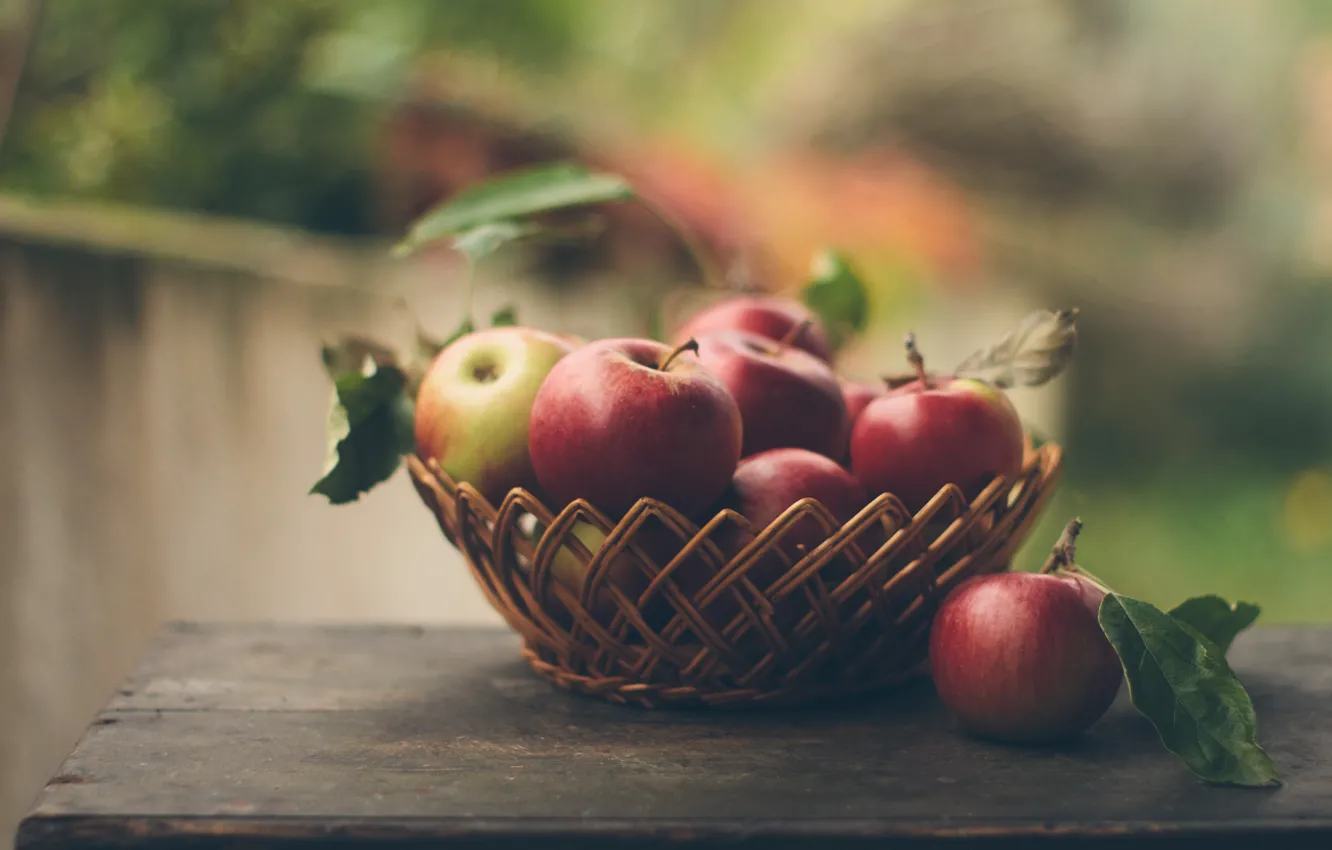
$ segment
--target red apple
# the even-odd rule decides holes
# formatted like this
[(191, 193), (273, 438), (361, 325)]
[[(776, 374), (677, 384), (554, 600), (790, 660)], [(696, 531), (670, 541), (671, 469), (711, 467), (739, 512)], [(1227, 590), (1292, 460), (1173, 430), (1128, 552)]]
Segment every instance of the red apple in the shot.
[[(731, 509), (745, 518), (754, 532), (730, 524), (713, 533), (712, 539), (727, 558), (733, 558), (789, 508), (806, 497), (817, 499), (833, 516), (838, 525), (847, 522), (868, 503), (861, 484), (835, 461), (805, 449), (783, 448), (764, 452), (741, 460), (730, 487), (714, 510)], [(787, 569), (830, 536), (821, 523), (812, 517), (805, 517), (789, 528), (782, 538), (781, 555), (770, 551), (745, 572), (758, 594), (766, 594), (770, 586), (784, 575)], [(720, 596), (701, 612), (712, 627), (720, 630), (741, 611), (738, 597), (730, 591)], [(696, 559), (676, 573), (681, 589), (692, 595), (715, 575)], [(798, 592), (775, 603), (773, 617), (779, 623), (792, 624), (801, 596)], [(848, 575), (848, 562), (839, 558), (830, 563), (823, 572), (824, 581), (834, 585)], [(858, 538), (856, 543), (877, 548), (883, 535), (874, 527)], [(755, 637), (744, 649), (760, 649), (762, 645)], [(759, 600), (751, 595), (748, 600), (752, 606)]]
[(864, 409), (873, 401), (885, 395), (888, 391), (886, 387), (880, 384), (868, 384), (839, 378), (839, 383), (847, 409), (849, 422), (854, 423)]
[(748, 456), (774, 448), (791, 447), (807, 449), (834, 458), (843, 457), (848, 431), (845, 403), (836, 376), (827, 364), (805, 351), (744, 331), (724, 331), (698, 337), (699, 361), (725, 385), (738, 404), (744, 423), (743, 455)]
[[(887, 393), (887, 388), (881, 384), (868, 384), (839, 378), (839, 383), (847, 409), (848, 437), (863, 410), (874, 400), (883, 396)], [(849, 441), (843, 461), (847, 466), (850, 462)]]
[(969, 499), (975, 496), (996, 476), (1016, 476), (1023, 466), (1025, 441), (1021, 420), (1001, 390), (977, 379), (928, 376), (914, 349), (914, 339), (907, 343), (918, 372), (917, 379), (868, 404), (856, 422), (850, 440), (851, 469), (870, 493), (894, 493), (912, 513), (919, 510), (947, 484), (956, 484)]
[(643, 497), (655, 498), (692, 517), (716, 501), (728, 484), (740, 457), (742, 426), (740, 409), (721, 381), (698, 362), (692, 342), (674, 350), (652, 340), (616, 339), (592, 342), (565, 357), (551, 370), (535, 399), (530, 415), (529, 448), (537, 479), (558, 508), (581, 497), (612, 517), (619, 517)]
[(496, 506), (513, 487), (534, 488), (537, 483), (528, 450), (528, 418), (540, 386), (554, 365), (574, 347), (555, 334), (524, 327), (501, 327), (474, 332), (459, 338), (439, 352), (423, 379), (415, 402), (414, 429), (417, 454), (423, 459), (434, 459), (454, 481), (469, 483)]
[(832, 362), (833, 355), (827, 334), (817, 316), (800, 302), (781, 297), (758, 295), (742, 295), (731, 297), (716, 303), (695, 314), (682, 325), (675, 335), (675, 340), (680, 341), (722, 331), (739, 330), (751, 332), (775, 341), (786, 341), (826, 362)]
[[(804, 498), (812, 498), (820, 502), (839, 523), (845, 523), (857, 514), (869, 501), (861, 483), (832, 459), (800, 448), (780, 448), (759, 453), (741, 461), (733, 478), (726, 503), (749, 521), (759, 534), (790, 507)], [(828, 535), (819, 522), (807, 517), (789, 530), (784, 538), (788, 545), (809, 550), (820, 544)]]
[(940, 699), (964, 730), (983, 737), (1012, 742), (1050, 742), (1070, 738), (1090, 727), (1106, 712), (1118, 692), (1123, 675), (1120, 660), (1098, 624), (1097, 609), (1105, 592), (1082, 576), (1013, 572), (977, 577), (964, 582), (944, 601), (933, 623), (929, 647), (931, 669)]

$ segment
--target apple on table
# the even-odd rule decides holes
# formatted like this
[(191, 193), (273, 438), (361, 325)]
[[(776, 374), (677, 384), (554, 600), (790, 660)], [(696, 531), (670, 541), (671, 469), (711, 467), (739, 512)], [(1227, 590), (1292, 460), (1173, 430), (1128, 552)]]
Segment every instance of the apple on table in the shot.
[[(929, 646), (930, 667), (940, 699), (962, 729), (978, 736), (1018, 743), (1054, 742), (1069, 739), (1090, 727), (1106, 712), (1119, 691), (1123, 677), (1121, 661), (1098, 623), (1098, 610), (1106, 591), (1082, 574), (1055, 572), (1008, 572), (974, 577), (963, 582), (945, 599), (933, 622)], [(1073, 521), (1056, 547), (1055, 555), (1072, 561), (1072, 545), (1081, 523)]]

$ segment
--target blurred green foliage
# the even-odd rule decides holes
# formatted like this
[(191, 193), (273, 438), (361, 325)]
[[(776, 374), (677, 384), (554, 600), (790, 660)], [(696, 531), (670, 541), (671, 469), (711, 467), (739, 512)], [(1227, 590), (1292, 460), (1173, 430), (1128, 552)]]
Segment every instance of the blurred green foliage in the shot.
[[(732, 31), (723, 24), (762, 3), (682, 0), (668, 4), (595, 0), (395, 0), (389, 4), (351, 0), (47, 0), (37, 29), (10, 131), (0, 155), (0, 183), (7, 191), (104, 199), (260, 219), (345, 235), (373, 232), (373, 156), (385, 111), (405, 94), (423, 59), (442, 49), (526, 80), (534, 90), (583, 75), (596, 82), (614, 74), (623, 87), (622, 106), (648, 105), (673, 92), (674, 80), (659, 73), (688, 50), (703, 50)], [(652, 29), (651, 40), (619, 39)], [(561, 107), (576, 112), (575, 97)]]
[(46, 2), (0, 166), (0, 178), (7, 189), (42, 194), (66, 194), (245, 216), (350, 233), (364, 228), (364, 157), (370, 126), (363, 116), (349, 115), (345, 103), (302, 87), (303, 72), (313, 47), (340, 21), (342, 4), (327, 2), (270, 3), (263, 0), (200, 0), (184, 4), (173, 0), (111, 0), (96, 2)]
[(370, 230), (373, 137), (384, 110), (403, 83), (414, 57), (432, 43), (445, 42), (485, 53), (498, 61), (543, 72), (557, 69), (576, 41), (582, 2), (551, 3), (534, 0), (364, 3), (347, 0), (96, 0), (55, 0), (45, 3), (0, 165), (0, 179), (7, 190), (46, 195), (74, 195), (260, 219), (352, 235)]

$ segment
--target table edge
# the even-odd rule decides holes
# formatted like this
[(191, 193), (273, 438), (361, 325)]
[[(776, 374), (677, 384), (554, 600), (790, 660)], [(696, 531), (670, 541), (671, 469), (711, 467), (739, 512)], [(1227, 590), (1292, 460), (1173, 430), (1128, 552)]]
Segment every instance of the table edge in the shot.
[(938, 820), (885, 818), (768, 819), (592, 818), (496, 818), (252, 816), (78, 815), (33, 813), (24, 818), (16, 829), (14, 850), (34, 850), (67, 845), (74, 840), (96, 840), (99, 845), (111, 846), (167, 840), (202, 846), (248, 840), (270, 841), (329, 840), (354, 841), (476, 839), (511, 840), (629, 838), (685, 843), (693, 841), (834, 838), (887, 839), (977, 839), (1204, 838), (1257, 840), (1266, 837), (1325, 838), (1332, 847), (1332, 817), (1229, 821), (1131, 821), (1125, 820), (1062, 822), (982, 819), (941, 824)]

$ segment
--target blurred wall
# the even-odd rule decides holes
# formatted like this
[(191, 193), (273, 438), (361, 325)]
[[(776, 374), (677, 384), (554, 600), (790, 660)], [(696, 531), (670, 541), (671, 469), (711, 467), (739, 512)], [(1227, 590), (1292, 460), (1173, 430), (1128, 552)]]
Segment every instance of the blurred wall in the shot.
[(339, 327), (372, 327), (394, 317), (384, 301), (352, 286), (352, 277), (366, 268), (349, 254), (299, 241), (256, 252), (254, 235), (199, 229), (172, 247), (72, 241), (38, 233), (35, 223), (10, 219), (0, 241), (0, 701), (0, 847), (42, 780), (50, 775), (146, 641), (166, 618), (384, 619), (498, 622), (406, 482), (400, 478), (357, 505), (336, 509), (305, 493), (321, 471), (328, 384), (317, 355), (321, 334)]

